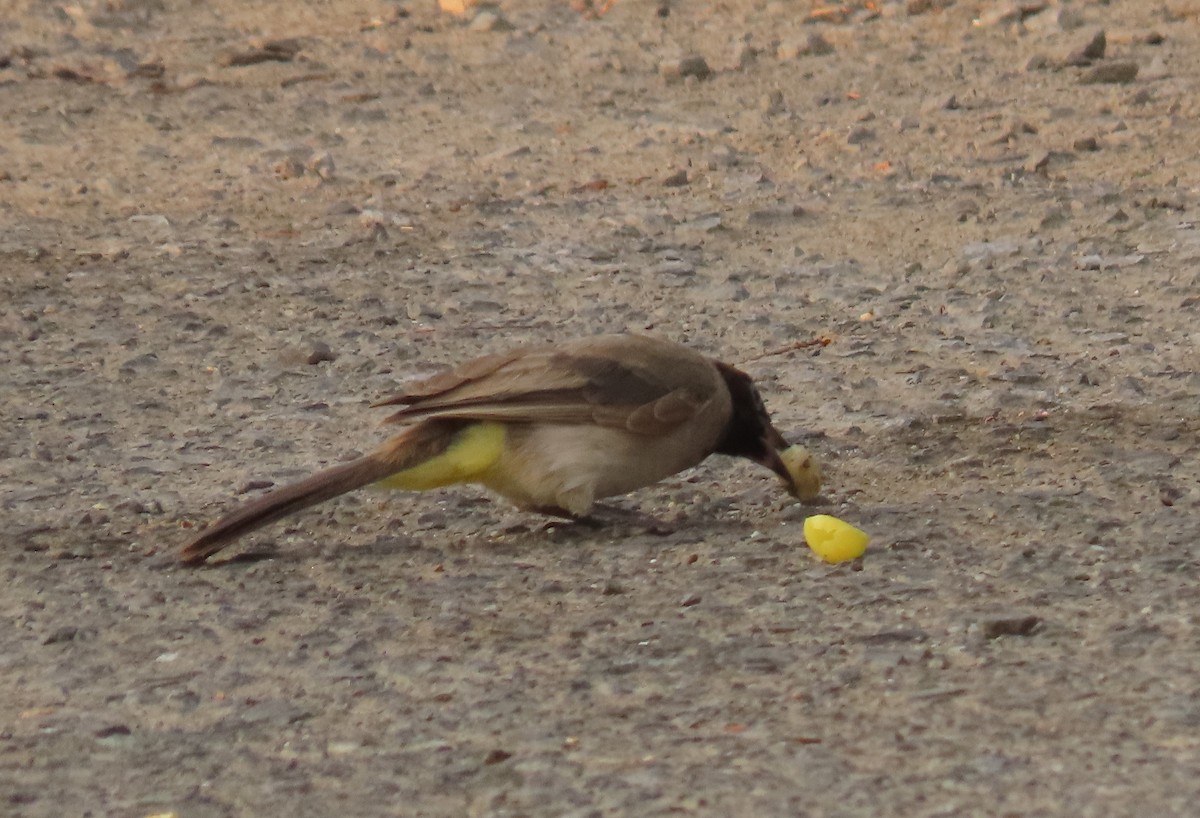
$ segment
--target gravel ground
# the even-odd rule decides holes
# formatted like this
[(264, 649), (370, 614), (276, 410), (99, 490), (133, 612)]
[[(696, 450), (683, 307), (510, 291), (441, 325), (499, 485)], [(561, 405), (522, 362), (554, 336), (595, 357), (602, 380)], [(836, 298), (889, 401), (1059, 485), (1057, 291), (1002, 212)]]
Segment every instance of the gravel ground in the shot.
[[(0, 23), (0, 415), (0, 578), (0, 813), (13, 816), (893, 816), (1190, 816), (1200, 798), (1200, 466), (1198, 462), (1200, 3), (895, 1), (818, 7), (800, 1), (507, 3), (459, 19), (430, 3), (87, 0), (69, 5), (13, 0)], [(510, 345), (622, 330), (657, 333), (742, 365), (758, 379), (779, 426), (821, 455), (830, 483), (816, 510), (851, 520), (875, 537), (864, 560), (832, 567), (813, 560), (800, 535), (805, 514), (764, 470), (720, 459), (618, 502), (666, 523), (652, 531), (618, 519), (602, 530), (547, 523), (465, 489), (418, 496), (357, 493), (260, 532), (224, 565), (186, 571), (174, 559), (191, 532), (243, 495), (370, 448), (383, 436), (369, 402), (438, 367)]]

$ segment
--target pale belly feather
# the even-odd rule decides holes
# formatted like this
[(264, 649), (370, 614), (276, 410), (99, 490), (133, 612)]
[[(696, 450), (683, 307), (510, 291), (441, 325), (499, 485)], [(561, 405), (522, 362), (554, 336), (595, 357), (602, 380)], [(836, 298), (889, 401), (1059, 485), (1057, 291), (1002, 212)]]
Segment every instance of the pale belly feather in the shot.
[(523, 508), (557, 508), (576, 516), (586, 516), (597, 499), (624, 494), (651, 484), (699, 463), (715, 445), (718, 431), (705, 424), (687, 424), (669, 436), (659, 438), (633, 435), (623, 431), (600, 427), (543, 425), (524, 429), (510, 427), (505, 451), (490, 469), (480, 475), (478, 482)]

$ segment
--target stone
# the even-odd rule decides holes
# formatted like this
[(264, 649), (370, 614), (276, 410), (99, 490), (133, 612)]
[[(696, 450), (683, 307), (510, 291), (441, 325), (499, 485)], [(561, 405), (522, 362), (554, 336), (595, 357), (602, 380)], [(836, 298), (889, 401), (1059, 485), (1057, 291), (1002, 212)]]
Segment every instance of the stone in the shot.
[(1086, 66), (1104, 58), (1107, 44), (1105, 31), (1101, 29), (1093, 34), (1092, 38), (1085, 45), (1073, 52), (1065, 59), (1064, 64), (1070, 66)]
[(663, 61), (659, 66), (660, 75), (669, 82), (678, 82), (690, 77), (694, 77), (699, 80), (706, 80), (712, 75), (712, 71), (704, 57), (699, 55), (690, 55), (677, 59)]
[(1133, 81), (1137, 77), (1139, 68), (1137, 63), (1132, 61), (1116, 61), (1097, 65), (1085, 73), (1080, 79), (1081, 84), (1125, 84)]

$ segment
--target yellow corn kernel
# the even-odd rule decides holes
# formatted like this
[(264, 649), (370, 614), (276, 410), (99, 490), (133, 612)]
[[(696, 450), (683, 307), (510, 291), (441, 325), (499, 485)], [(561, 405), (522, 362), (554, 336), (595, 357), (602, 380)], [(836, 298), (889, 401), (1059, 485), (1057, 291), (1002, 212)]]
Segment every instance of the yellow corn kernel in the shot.
[(805, 519), (803, 529), (805, 540), (814, 553), (826, 562), (839, 563), (859, 558), (864, 554), (870, 539), (867, 533), (839, 519), (829, 515), (814, 515)]
[(804, 447), (800, 445), (793, 445), (780, 453), (780, 457), (791, 476), (795, 495), (800, 500), (810, 500), (818, 496), (822, 483), (822, 471), (819, 463), (813, 455)]

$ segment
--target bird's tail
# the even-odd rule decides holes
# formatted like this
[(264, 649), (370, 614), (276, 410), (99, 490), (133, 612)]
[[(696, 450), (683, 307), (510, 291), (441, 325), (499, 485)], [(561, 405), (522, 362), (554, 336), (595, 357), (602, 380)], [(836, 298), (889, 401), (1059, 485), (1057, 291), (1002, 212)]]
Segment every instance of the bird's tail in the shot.
[(244, 504), (206, 528), (182, 549), (180, 557), (184, 563), (196, 565), (202, 563), (234, 540), (260, 527), (301, 510), (374, 483), (418, 465), (444, 452), (454, 441), (462, 423), (440, 421), (425, 421), (388, 440), (378, 449), (360, 458), (322, 471), (296, 483), (284, 486)]

